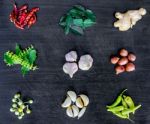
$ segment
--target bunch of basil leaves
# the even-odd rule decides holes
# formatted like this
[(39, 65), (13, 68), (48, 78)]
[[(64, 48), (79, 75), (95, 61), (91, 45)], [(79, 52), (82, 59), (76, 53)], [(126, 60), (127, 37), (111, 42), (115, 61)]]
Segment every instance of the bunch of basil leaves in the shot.
[(84, 29), (88, 27), (90, 27), (96, 23), (96, 17), (95, 15), (91, 10), (87, 9), (84, 7), (80, 5), (75, 5), (67, 14), (62, 17), (61, 17), (59, 25), (60, 24), (63, 28), (64, 30), (66, 35), (70, 32), (72, 32), (76, 34), (83, 35), (84, 33)]

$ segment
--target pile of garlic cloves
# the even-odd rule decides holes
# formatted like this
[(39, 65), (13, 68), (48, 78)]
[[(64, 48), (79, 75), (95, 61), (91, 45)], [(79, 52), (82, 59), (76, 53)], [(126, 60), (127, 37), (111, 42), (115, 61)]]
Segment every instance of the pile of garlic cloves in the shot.
[(61, 106), (64, 108), (66, 108), (66, 113), (69, 117), (73, 118), (77, 117), (78, 119), (82, 117), (84, 114), (89, 103), (89, 99), (86, 95), (82, 94), (77, 96), (75, 92), (73, 91), (69, 91), (67, 92), (67, 96), (66, 98), (62, 104)]
[(63, 66), (63, 71), (67, 74), (69, 74), (70, 78), (73, 78), (73, 76), (78, 70), (79, 69), (86, 71), (90, 69), (92, 67), (93, 63), (93, 58), (89, 54), (81, 56), (78, 62), (77, 61), (78, 56), (76, 51), (72, 51), (68, 53), (65, 55), (66, 62)]

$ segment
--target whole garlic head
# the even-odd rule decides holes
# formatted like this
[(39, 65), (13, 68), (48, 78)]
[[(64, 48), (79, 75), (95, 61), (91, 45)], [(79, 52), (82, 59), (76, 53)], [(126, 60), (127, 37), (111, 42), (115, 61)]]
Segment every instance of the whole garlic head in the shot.
[(77, 52), (76, 51), (72, 51), (68, 53), (65, 55), (65, 57), (66, 61), (70, 62), (74, 62), (77, 61)]
[(72, 78), (74, 74), (78, 71), (78, 67), (76, 63), (70, 63), (68, 62), (63, 65), (63, 70), (67, 75), (68, 73), (71, 78)]
[(80, 69), (83, 70), (88, 70), (92, 67), (93, 63), (93, 58), (89, 55), (84, 55), (82, 56), (81, 56), (79, 61), (78, 64)]

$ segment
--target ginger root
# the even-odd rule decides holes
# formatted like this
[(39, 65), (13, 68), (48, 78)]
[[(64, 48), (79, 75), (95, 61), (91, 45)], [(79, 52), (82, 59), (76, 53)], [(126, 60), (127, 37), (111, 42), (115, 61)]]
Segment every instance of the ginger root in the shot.
[(130, 10), (125, 13), (116, 12), (115, 17), (118, 19), (120, 19), (114, 23), (114, 27), (119, 28), (120, 31), (126, 31), (133, 27), (133, 25), (135, 25), (137, 21), (139, 21), (142, 17), (142, 16), (146, 14), (146, 9), (142, 8), (138, 9), (140, 10)]

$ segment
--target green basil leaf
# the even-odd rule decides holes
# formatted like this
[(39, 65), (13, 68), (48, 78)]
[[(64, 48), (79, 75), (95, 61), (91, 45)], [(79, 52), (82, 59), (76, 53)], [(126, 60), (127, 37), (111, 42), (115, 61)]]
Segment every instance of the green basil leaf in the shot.
[(37, 57), (36, 52), (36, 50), (31, 50), (29, 53), (29, 60), (30, 64), (33, 64), (35, 61)]
[(72, 32), (77, 33), (75, 34), (83, 35), (84, 33), (82, 28), (78, 26), (71, 26)]
[(19, 45), (17, 44), (16, 43), (15, 51), (18, 56), (21, 51), (22, 53), (22, 50), (21, 50)]
[(14, 64), (13, 60), (5, 54), (4, 55), (4, 62), (8, 64), (9, 66)]
[(71, 24), (72, 24), (73, 19), (72, 18), (70, 15), (67, 15), (66, 21), (65, 34), (67, 35), (69, 33)]
[(25, 76), (29, 70), (29, 69), (23, 66), (22, 68), (21, 66), (21, 71), (23, 76)]
[(73, 19), (73, 24), (77, 26), (83, 27), (83, 20), (81, 19)]
[(85, 8), (83, 6), (79, 5), (76, 5), (73, 7), (81, 11), (85, 11)]
[(96, 16), (94, 14), (91, 10), (87, 9), (86, 12), (86, 14), (87, 18), (91, 19), (94, 23), (96, 20)]
[(62, 16), (60, 20), (60, 22), (64, 22), (65, 20), (65, 16)]
[(84, 25), (85, 29), (87, 27), (89, 27), (95, 24), (96, 23), (91, 20), (91, 19), (88, 19), (84, 20)]
[(66, 22), (60, 22), (59, 25), (65, 27), (66, 26)]

